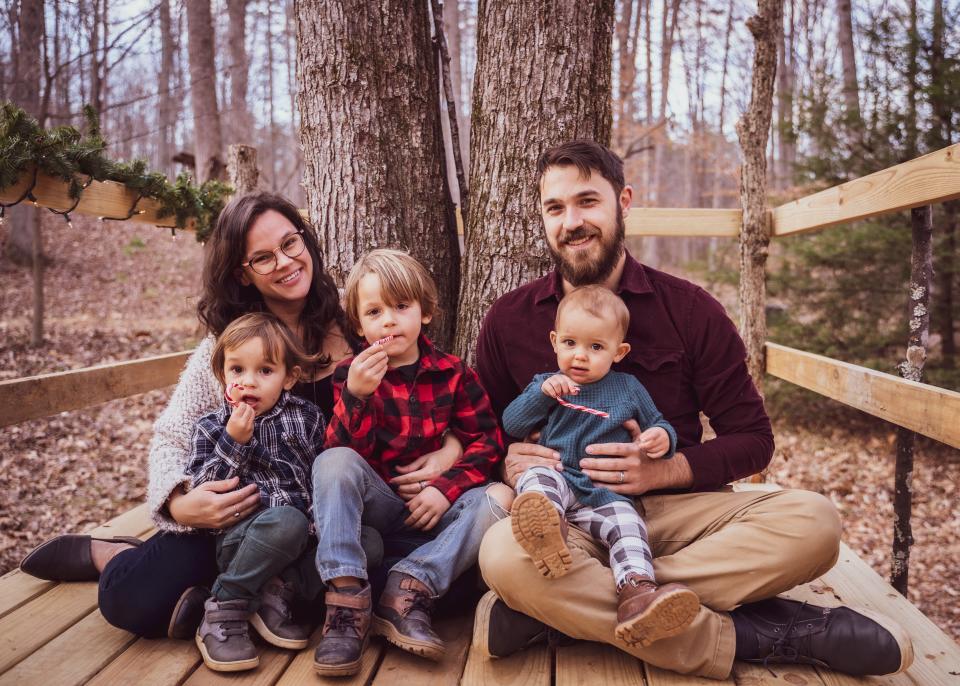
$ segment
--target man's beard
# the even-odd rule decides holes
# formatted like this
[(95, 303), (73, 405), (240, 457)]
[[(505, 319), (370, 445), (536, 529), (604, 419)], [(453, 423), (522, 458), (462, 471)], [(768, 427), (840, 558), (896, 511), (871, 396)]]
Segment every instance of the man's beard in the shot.
[[(548, 245), (556, 267), (564, 279), (574, 287), (602, 283), (610, 276), (624, 252), (625, 223), (619, 211), (616, 215), (616, 230), (608, 241), (604, 241), (603, 233), (593, 225), (586, 224), (562, 236), (556, 249)], [(561, 251), (565, 244), (595, 235), (599, 239), (601, 252), (597, 259), (586, 257), (575, 262), (567, 259)]]

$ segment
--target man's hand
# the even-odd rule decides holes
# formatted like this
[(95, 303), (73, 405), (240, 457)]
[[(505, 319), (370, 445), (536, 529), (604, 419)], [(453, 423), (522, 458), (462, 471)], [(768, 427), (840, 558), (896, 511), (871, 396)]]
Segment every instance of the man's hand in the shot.
[(575, 395), (579, 393), (580, 387), (571, 379), (566, 375), (558, 373), (546, 379), (541, 386), (541, 391), (546, 395), (555, 399), (565, 395)]
[(388, 368), (388, 357), (382, 345), (371, 345), (355, 357), (349, 368), (346, 385), (351, 394), (358, 398), (366, 398), (374, 393), (384, 376)]
[(616, 493), (629, 496), (638, 496), (652, 490), (689, 488), (693, 483), (693, 475), (685, 456), (678, 451), (671, 460), (651, 459), (640, 445), (641, 432), (635, 420), (629, 420), (623, 424), (634, 440), (629, 443), (590, 444), (586, 449), (588, 455), (602, 455), (608, 457), (596, 458), (585, 457), (580, 460), (581, 469), (596, 485), (605, 487)]
[(439, 489), (432, 486), (428, 486), (406, 504), (411, 515), (403, 522), (408, 526), (425, 531), (429, 531), (438, 523), (445, 512), (450, 508), (451, 504)]
[(639, 439), (640, 446), (647, 456), (654, 459), (662, 457), (669, 450), (670, 444), (669, 435), (666, 430), (661, 427), (653, 427), (640, 434)]
[(227, 423), (226, 428), (227, 432), (237, 443), (245, 445), (251, 440), (253, 433), (255, 414), (254, 409), (248, 404), (241, 402), (232, 411)]
[[(552, 449), (534, 443), (525, 442), (510, 444), (503, 465), (503, 479), (506, 484), (514, 488), (520, 475), (529, 468), (536, 466), (544, 466), (559, 471), (563, 469), (559, 453)], [(526, 440), (536, 440), (534, 434)]]

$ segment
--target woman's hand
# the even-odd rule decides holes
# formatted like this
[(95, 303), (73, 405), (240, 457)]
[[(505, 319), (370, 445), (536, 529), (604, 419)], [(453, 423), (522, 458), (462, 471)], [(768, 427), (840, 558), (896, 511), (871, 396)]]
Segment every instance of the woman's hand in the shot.
[(632, 443), (615, 443), (593, 444), (586, 447), (587, 454), (605, 456), (600, 458), (585, 457), (580, 460), (581, 470), (598, 486), (604, 487), (616, 493), (629, 496), (639, 496), (649, 491), (667, 488), (676, 489), (689, 488), (693, 483), (693, 474), (683, 453), (677, 453), (669, 460), (649, 458), (640, 443), (641, 432), (635, 420), (629, 420), (623, 424), (630, 434)]
[(219, 529), (226, 528), (244, 519), (258, 509), (260, 504), (260, 493), (255, 483), (236, 490), (240, 478), (235, 477), (227, 480), (207, 482), (185, 493), (179, 487), (172, 492), (168, 500), (168, 509), (172, 518), (181, 525), (203, 529)]
[(390, 479), (390, 483), (397, 488), (398, 496), (409, 502), (428, 486), (431, 481), (451, 468), (462, 456), (462, 447), (459, 441), (452, 432), (448, 432), (444, 440), (444, 444), (439, 450), (423, 455), (407, 465), (396, 468), (401, 475)]

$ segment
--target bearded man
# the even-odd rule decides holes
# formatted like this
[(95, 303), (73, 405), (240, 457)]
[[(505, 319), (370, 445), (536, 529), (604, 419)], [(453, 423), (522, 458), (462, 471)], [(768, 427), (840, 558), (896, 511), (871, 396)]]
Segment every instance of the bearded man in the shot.
[[(624, 183), (622, 161), (608, 149), (591, 141), (572, 141), (545, 151), (538, 160), (539, 202), (547, 241), (557, 269), (499, 298), (487, 314), (478, 339), (477, 370), (499, 416), (537, 373), (556, 371), (556, 357), (549, 340), (560, 298), (575, 287), (598, 283), (617, 293), (630, 309), (629, 354), (613, 368), (637, 377), (679, 436), (674, 459), (649, 459), (637, 442), (590, 445), (580, 467), (596, 484), (632, 498), (647, 525), (657, 583), (680, 582), (696, 592), (702, 604), (692, 624), (682, 633), (649, 646), (620, 644), (613, 634), (617, 621), (617, 594), (606, 551), (585, 532), (570, 526), (567, 542), (574, 561), (562, 579), (544, 579), (513, 536), (510, 523), (504, 519), (487, 532), (480, 553), (481, 572), (492, 590), (480, 601), (474, 628), (474, 646), (491, 657), (503, 657), (555, 635), (608, 643), (658, 667), (717, 679), (728, 678), (735, 658), (754, 662), (814, 664), (856, 675), (899, 673), (914, 659), (910, 639), (896, 622), (871, 612), (844, 607), (827, 609), (779, 598), (775, 595), (824, 574), (838, 559), (841, 525), (831, 501), (817, 494), (799, 490), (733, 492), (728, 483), (763, 470), (775, 450), (772, 430), (760, 396), (747, 371), (745, 345), (719, 302), (696, 285), (638, 263), (624, 248), (624, 219), (632, 201), (632, 188)], [(538, 464), (560, 469), (558, 453), (529, 439), (511, 444), (504, 465), (504, 480), (512, 486), (523, 471)], [(708, 418), (717, 437), (702, 442), (701, 412)]]

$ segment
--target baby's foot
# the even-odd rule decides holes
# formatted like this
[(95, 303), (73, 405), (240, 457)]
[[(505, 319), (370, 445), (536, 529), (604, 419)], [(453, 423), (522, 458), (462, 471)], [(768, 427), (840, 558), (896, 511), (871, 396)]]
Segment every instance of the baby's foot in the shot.
[(675, 583), (658, 586), (653, 580), (635, 573), (628, 575), (626, 582), (618, 591), (618, 624), (615, 631), (616, 638), (631, 646), (640, 645), (645, 647), (658, 640), (676, 635), (684, 631), (698, 614), (700, 605), (698, 596), (691, 590), (681, 584)]
[(512, 528), (515, 539), (526, 551), (542, 575), (549, 578), (557, 578), (565, 575), (572, 563), (572, 556), (566, 544), (567, 530), (567, 523), (547, 497), (540, 492), (530, 491), (518, 496), (514, 501), (511, 512)]

